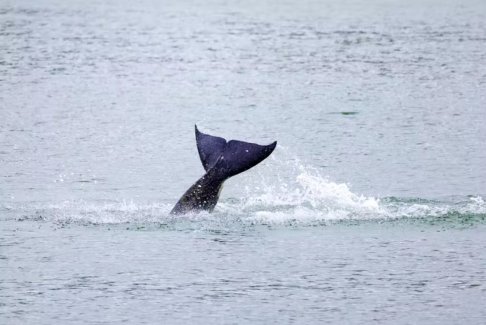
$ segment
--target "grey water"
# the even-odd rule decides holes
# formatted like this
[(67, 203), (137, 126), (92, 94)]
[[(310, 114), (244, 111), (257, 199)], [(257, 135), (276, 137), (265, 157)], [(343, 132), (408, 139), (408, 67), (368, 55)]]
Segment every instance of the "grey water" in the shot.
[[(113, 1), (1, 0), (0, 5), (0, 324), (100, 324), (209, 323), (232, 324), (321, 324), (484, 324), (486, 320), (486, 71), (486, 2), (481, 0), (369, 1)], [(227, 181), (215, 212), (173, 217), (168, 212), (187, 188), (204, 173), (194, 141), (194, 124), (205, 133), (264, 144), (278, 140), (277, 150), (262, 164)]]

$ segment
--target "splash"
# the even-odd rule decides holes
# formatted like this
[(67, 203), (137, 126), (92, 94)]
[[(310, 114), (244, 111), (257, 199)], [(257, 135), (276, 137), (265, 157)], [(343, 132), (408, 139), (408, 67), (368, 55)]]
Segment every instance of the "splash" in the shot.
[(221, 204), (223, 211), (228, 214), (239, 214), (248, 219), (256, 222), (273, 223), (303, 223), (329, 220), (382, 218), (385, 212), (381, 206), (379, 199), (353, 193), (347, 184), (333, 182), (319, 174), (315, 169), (302, 165), (298, 162), (294, 162), (299, 166), (292, 168), (294, 175), (285, 169), (279, 168), (286, 176), (273, 178), (265, 177), (269, 174), (260, 174), (258, 184), (246, 187), (244, 199), (225, 202)]
[(88, 202), (81, 200), (76, 201), (66, 201), (56, 204), (32, 204), (27, 206), (23, 206), (16, 209), (20, 216), (16, 218), (21, 221), (31, 219), (45, 221), (51, 221), (62, 224), (69, 223), (94, 224), (113, 224), (158, 222), (161, 216), (167, 215), (171, 206), (164, 204), (153, 203), (149, 204), (137, 204), (132, 201), (106, 202)]
[(304, 164), (296, 158), (288, 159), (277, 159), (272, 163), (277, 171), (276, 175), (261, 169), (245, 189), (245, 194), (241, 200), (235, 199), (224, 201), (220, 204), (219, 211), (228, 215), (239, 215), (242, 220), (249, 221), (260, 224), (320, 225), (343, 221), (388, 221), (402, 219), (412, 220), (417, 219), (452, 218), (472, 217), (482, 222), (486, 217), (486, 205), (481, 196), (462, 197), (458, 200), (435, 201), (431, 200), (411, 198), (377, 198), (353, 192), (348, 184), (332, 182), (327, 176), (323, 176), (316, 168)]
[(234, 197), (224, 195), (213, 214), (201, 213), (174, 217), (168, 214), (173, 204), (156, 202), (142, 204), (131, 201), (98, 202), (68, 201), (52, 204), (28, 204), (23, 206), (11, 207), (0, 206), (3, 216), (10, 216), (17, 220), (32, 220), (53, 222), (59, 224), (122, 224), (141, 225), (154, 224), (163, 225), (173, 229), (225, 229), (258, 225), (301, 226), (327, 225), (332, 223), (351, 221), (355, 222), (370, 221), (411, 220), (420, 219), (432, 221), (447, 220), (458, 223), (468, 222), (477, 223), (486, 222), (486, 203), (481, 196), (462, 197), (448, 200), (429, 200), (417, 198), (377, 198), (353, 192), (348, 184), (334, 182), (314, 167), (305, 165), (295, 158), (277, 156), (272, 163), (256, 169), (244, 180), (248, 185), (243, 189), (233, 186), (237, 191)]

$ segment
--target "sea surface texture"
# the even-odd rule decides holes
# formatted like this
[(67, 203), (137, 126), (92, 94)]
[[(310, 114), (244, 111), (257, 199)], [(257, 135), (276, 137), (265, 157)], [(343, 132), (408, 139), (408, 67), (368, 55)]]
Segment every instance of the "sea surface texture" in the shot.
[[(255, 1), (116, 1), (0, 0), (0, 324), (469, 324), (486, 324), (486, 0)], [(182, 194), (204, 173), (195, 145), (194, 124), (207, 134), (263, 144), (279, 141), (275, 152), (260, 165), (227, 181), (214, 212), (171, 217), (168, 213)]]

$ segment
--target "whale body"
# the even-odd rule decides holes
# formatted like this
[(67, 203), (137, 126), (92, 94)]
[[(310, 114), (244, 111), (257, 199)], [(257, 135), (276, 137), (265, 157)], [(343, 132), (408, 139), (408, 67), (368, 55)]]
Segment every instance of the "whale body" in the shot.
[(227, 141), (223, 138), (201, 133), (195, 125), (195, 130), (197, 147), (200, 159), (206, 172), (196, 183), (189, 188), (179, 200), (170, 213), (173, 214), (184, 214), (190, 212), (207, 211), (212, 212), (217, 203), (224, 181), (231, 177), (248, 170), (262, 161), (272, 153), (276, 146), (276, 141), (268, 145), (261, 145), (235, 140)]

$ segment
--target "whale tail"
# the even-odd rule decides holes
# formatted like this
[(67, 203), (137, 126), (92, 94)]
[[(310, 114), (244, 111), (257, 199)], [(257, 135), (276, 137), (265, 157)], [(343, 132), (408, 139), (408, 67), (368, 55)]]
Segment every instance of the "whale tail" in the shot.
[(276, 146), (276, 142), (264, 146), (252, 143), (233, 140), (227, 142), (225, 139), (202, 133), (198, 130), (196, 125), (195, 129), (197, 146), (200, 158), (206, 172), (201, 178), (186, 191), (173, 208), (170, 213), (173, 214), (180, 214), (192, 211), (201, 211), (203, 210), (211, 212), (217, 204), (222, 186), (226, 179), (249, 169), (261, 162), (271, 154)]
[(201, 133), (195, 125), (196, 141), (199, 155), (204, 168), (207, 172), (212, 169), (215, 169), (219, 172), (226, 178), (232, 177), (249, 169), (258, 164), (270, 155), (276, 147), (276, 141), (268, 145), (262, 145), (234, 140), (227, 141), (223, 138)]

